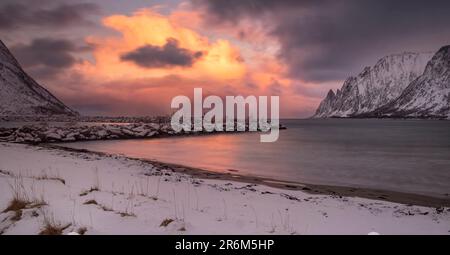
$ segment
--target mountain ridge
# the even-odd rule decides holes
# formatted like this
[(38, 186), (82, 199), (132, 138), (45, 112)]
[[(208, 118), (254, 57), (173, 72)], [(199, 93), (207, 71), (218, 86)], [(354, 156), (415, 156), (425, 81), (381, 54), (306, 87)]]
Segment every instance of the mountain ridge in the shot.
[[(396, 111), (392, 108), (394, 103), (411, 88), (411, 84), (427, 73), (431, 71), (430, 63), (437, 58), (438, 53), (445, 49), (449, 50), (449, 46), (444, 46), (435, 54), (429, 52), (421, 53), (406, 52), (398, 54), (393, 54), (382, 58), (372, 67), (367, 67), (356, 77), (352, 76), (346, 79), (341, 89), (336, 91), (330, 90), (320, 104), (313, 118), (348, 118), (377, 117), (381, 118), (390, 117), (410, 117), (425, 118), (432, 117), (441, 118), (443, 117), (448, 118), (448, 108), (443, 107), (443, 110), (431, 112), (417, 110), (415, 111)], [(444, 101), (449, 99), (443, 90), (441, 94), (446, 98), (440, 100), (442, 105)], [(443, 54), (442, 59), (449, 61), (450, 54)], [(437, 83), (442, 83), (448, 85), (448, 81), (433, 79)], [(430, 97), (436, 99), (440, 96), (435, 95)], [(445, 70), (449, 71), (450, 67), (445, 66)], [(432, 74), (435, 76), (439, 76), (443, 74)], [(433, 104), (431, 98), (428, 103)], [(429, 74), (427, 79), (432, 79)], [(447, 101), (446, 106), (450, 105)]]
[(41, 116), (56, 115), (54, 114), (61, 115), (78, 116), (77, 112), (71, 109), (53, 95), (49, 91), (39, 84), (23, 70), (20, 64), (4, 43), (0, 39), (0, 116), (26, 116), (37, 115)]
[(409, 117), (438, 118), (450, 118), (450, 45), (440, 48), (427, 65), (423, 74), (410, 84), (397, 99), (369, 114), (368, 117)]

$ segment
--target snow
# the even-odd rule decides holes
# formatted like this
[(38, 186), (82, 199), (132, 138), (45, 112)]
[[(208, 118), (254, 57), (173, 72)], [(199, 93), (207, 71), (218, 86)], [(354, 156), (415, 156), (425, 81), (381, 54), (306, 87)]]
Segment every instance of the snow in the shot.
[(418, 78), (409, 85), (398, 99), (394, 101), (391, 107), (386, 111), (393, 112), (402, 112), (407, 115), (412, 116), (440, 116), (445, 117), (449, 115), (450, 111), (450, 46), (446, 46), (439, 50), (428, 64), (423, 75)]
[(320, 118), (329, 117), (350, 117), (372, 112), (392, 102), (399, 97), (408, 86), (415, 80), (423, 74), (427, 64), (433, 56), (433, 53), (416, 53), (406, 52), (404, 53), (387, 56), (381, 59), (372, 67), (366, 67), (358, 76), (348, 78), (343, 85), (340, 93), (338, 92), (335, 97), (329, 96), (330, 94), (322, 101), (317, 110), (315, 116)]
[(0, 116), (28, 115), (27, 116), (55, 114), (72, 115), (77, 115), (74, 111), (70, 109), (61, 102), (24, 72), (17, 61), (5, 45), (0, 40)]
[[(56, 225), (71, 225), (64, 230), (64, 234), (77, 233), (79, 228), (87, 228), (86, 234), (359, 234), (366, 235), (370, 233), (391, 234), (450, 234), (450, 209), (444, 208), (439, 212), (434, 208), (427, 208), (359, 198), (322, 195), (312, 195), (301, 191), (285, 190), (266, 186), (220, 180), (197, 179), (185, 174), (172, 172), (155, 166), (150, 163), (115, 155), (100, 155), (89, 153), (79, 153), (18, 144), (0, 143), (0, 209), (6, 208), (12, 197), (12, 189), (8, 184), (20, 181), (29, 197), (44, 200), (47, 204), (38, 208), (24, 209), (20, 220), (12, 221), (13, 212), (0, 213), (0, 234), (38, 234), (44, 226), (44, 216), (51, 219)], [(166, 219), (174, 220), (166, 226), (161, 226)], [(91, 200), (91, 205), (85, 203)]]

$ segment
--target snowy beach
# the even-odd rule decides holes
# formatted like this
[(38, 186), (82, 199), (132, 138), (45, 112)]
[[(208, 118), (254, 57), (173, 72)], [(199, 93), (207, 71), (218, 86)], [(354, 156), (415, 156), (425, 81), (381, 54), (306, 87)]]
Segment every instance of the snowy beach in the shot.
[[(105, 1), (47, 1), (3, 0), (0, 4), (0, 181), (0, 235), (172, 235), (142, 242), (152, 250), (181, 253), (191, 251), (157, 240), (186, 239), (191, 235), (270, 235), (299, 235), (450, 235), (450, 25), (450, 1), (404, 1), (241, 1), (207, 0)], [(209, 250), (215, 252), (272, 254), (278, 248), (305, 250), (300, 241), (289, 239), (291, 246), (278, 243), (275, 249), (253, 249), (249, 244), (261, 238), (235, 243), (229, 247)], [(337, 248), (326, 240), (316, 247)], [(116, 244), (127, 247), (121, 240), (106, 245)], [(413, 246), (395, 241), (400, 247)], [(338, 240), (338, 245), (344, 247), (345, 240)], [(193, 251), (207, 253), (206, 248)]]
[(123, 156), (63, 150), (55, 148), (6, 143), (0, 143), (0, 234), (67, 234), (75, 232), (81, 234), (268, 234), (366, 234), (373, 232), (384, 234), (450, 234), (450, 209), (446, 207), (429, 207), (403, 204), (365, 198), (310, 193), (300, 190), (286, 189), (249, 182), (204, 178), (170, 169), (167, 165), (127, 158)]

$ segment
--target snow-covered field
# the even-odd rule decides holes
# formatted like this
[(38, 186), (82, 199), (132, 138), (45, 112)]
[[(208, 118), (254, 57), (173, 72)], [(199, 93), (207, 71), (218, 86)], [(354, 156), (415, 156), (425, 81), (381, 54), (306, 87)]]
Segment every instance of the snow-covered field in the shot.
[[(299, 191), (285, 190), (259, 185), (221, 180), (195, 179), (191, 176), (166, 170), (141, 161), (118, 156), (100, 156), (95, 154), (72, 152), (18, 144), (0, 143), (0, 234), (38, 234), (42, 232), (61, 233), (79, 232), (87, 234), (356, 234), (375, 232), (382, 234), (450, 234), (450, 208), (427, 208), (366, 199), (323, 195), (312, 195)], [(11, 208), (11, 202), (15, 196), (17, 199)]]

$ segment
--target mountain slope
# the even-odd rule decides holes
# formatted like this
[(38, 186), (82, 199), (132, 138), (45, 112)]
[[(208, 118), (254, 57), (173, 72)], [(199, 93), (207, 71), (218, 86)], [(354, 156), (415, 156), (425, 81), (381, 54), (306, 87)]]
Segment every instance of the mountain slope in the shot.
[(387, 56), (381, 59), (372, 67), (367, 67), (356, 77), (349, 77), (344, 83), (341, 89), (336, 92), (330, 91), (327, 96), (321, 103), (318, 108), (314, 117), (320, 118), (335, 117), (350, 117), (374, 111), (380, 107), (389, 103), (397, 98), (410, 83), (422, 74), (427, 63), (432, 57), (432, 53), (404, 53)]
[(450, 45), (441, 48), (433, 57), (426, 66), (424, 73), (410, 84), (397, 99), (383, 107), (375, 111), (370, 115), (374, 117), (429, 117), (450, 118)]
[(0, 116), (8, 116), (53, 115), (77, 115), (79, 114), (66, 106), (49, 92), (25, 73), (18, 62), (2, 41), (0, 39)]

